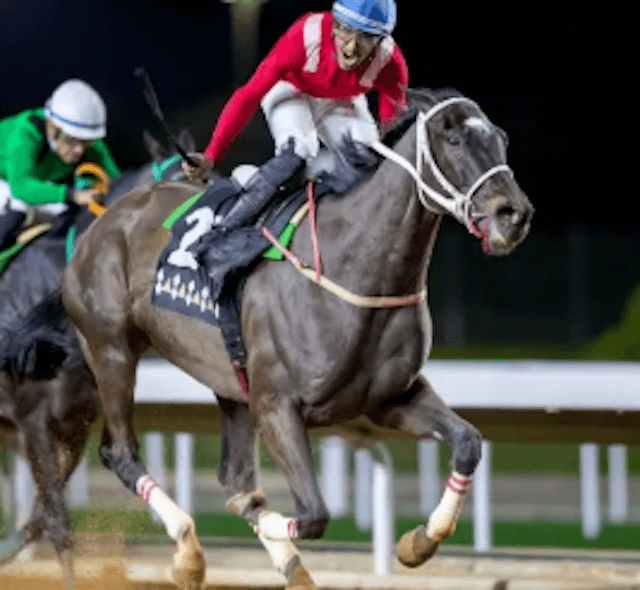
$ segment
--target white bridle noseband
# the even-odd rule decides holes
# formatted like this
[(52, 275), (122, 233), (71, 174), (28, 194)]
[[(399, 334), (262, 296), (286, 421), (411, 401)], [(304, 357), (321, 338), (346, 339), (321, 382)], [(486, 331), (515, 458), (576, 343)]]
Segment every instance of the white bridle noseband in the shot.
[[(501, 172), (507, 172), (513, 175), (511, 168), (505, 164), (496, 165), (482, 174), (465, 193), (460, 192), (456, 187), (452, 185), (439, 168), (432, 154), (427, 131), (427, 124), (433, 116), (454, 103), (468, 103), (480, 110), (476, 102), (464, 97), (454, 97), (439, 102), (426, 112), (419, 111), (416, 122), (416, 163), (415, 167), (405, 158), (379, 141), (372, 144), (371, 147), (387, 158), (404, 167), (414, 179), (417, 186), (419, 199), (426, 209), (440, 213), (427, 199), (427, 197), (438, 206), (448, 212), (470, 229), (472, 197), (481, 186), (491, 177)], [(442, 194), (425, 183), (422, 176), (425, 163), (440, 185), (448, 194)]]

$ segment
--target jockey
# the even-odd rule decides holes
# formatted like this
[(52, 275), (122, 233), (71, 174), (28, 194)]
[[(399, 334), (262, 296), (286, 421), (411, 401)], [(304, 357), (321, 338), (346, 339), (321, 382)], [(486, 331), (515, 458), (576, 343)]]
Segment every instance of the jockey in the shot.
[(69, 205), (86, 205), (100, 197), (96, 189), (75, 190), (73, 186), (75, 166), (83, 159), (100, 165), (112, 179), (121, 174), (103, 139), (106, 134), (106, 107), (101, 97), (93, 88), (81, 80), (71, 79), (57, 87), (44, 107), (26, 110), (0, 121), (0, 252), (12, 245), (30, 209), (35, 209), (51, 215), (58, 215), (67, 210)]
[[(347, 134), (357, 142), (367, 145), (379, 139), (378, 127), (369, 110), (365, 94), (375, 90), (379, 96), (379, 118), (383, 129), (387, 129), (406, 106), (405, 90), (408, 84), (408, 69), (402, 53), (391, 37), (396, 21), (396, 0), (335, 0), (331, 12), (308, 13), (298, 19), (278, 41), (245, 85), (237, 89), (223, 108), (210, 141), (202, 154), (194, 154), (198, 164), (195, 168), (184, 163), (185, 172), (191, 179), (202, 178), (222, 157), (226, 150), (261, 105), (275, 144), (275, 157), (269, 161), (271, 168), (279, 170), (273, 177), (288, 179), (318, 154), (321, 142), (338, 150)], [(266, 204), (277, 188), (263, 178), (261, 191), (254, 184), (260, 180), (253, 178), (250, 204), (248, 193), (243, 200), (249, 215)], [(242, 215), (242, 201), (231, 211), (232, 219), (223, 219), (217, 230), (224, 233), (229, 221), (234, 227)]]

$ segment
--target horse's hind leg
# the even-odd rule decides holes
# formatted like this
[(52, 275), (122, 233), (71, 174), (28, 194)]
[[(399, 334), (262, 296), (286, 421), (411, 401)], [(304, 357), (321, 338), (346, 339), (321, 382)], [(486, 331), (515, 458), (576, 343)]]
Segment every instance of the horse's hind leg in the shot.
[(243, 404), (220, 399), (222, 440), (222, 455), (219, 473), (219, 479), (224, 488), (227, 499), (227, 507), (233, 512), (247, 519), (256, 531), (261, 542), (269, 554), (275, 567), (287, 578), (286, 590), (315, 590), (316, 587), (302, 563), (297, 549), (289, 538), (271, 539), (257, 529), (259, 521), (268, 515), (285, 520), (283, 517), (267, 509), (265, 496), (261, 490), (256, 489), (254, 458), (254, 450), (255, 438), (252, 420), (247, 406)]
[(146, 500), (160, 516), (167, 532), (179, 545), (175, 557), (174, 577), (181, 588), (200, 590), (204, 576), (204, 557), (195, 533), (195, 524), (192, 517), (178, 507), (169, 497), (148, 475), (138, 456), (138, 446), (133, 427), (135, 373), (140, 354), (148, 344), (146, 336), (134, 327), (128, 313), (130, 303), (125, 270), (128, 266), (119, 233), (103, 242), (103, 254), (109, 261), (101, 268), (108, 276), (101, 276), (84, 267), (81, 254), (75, 259), (76, 265), (68, 267), (63, 286), (63, 305), (77, 328), (85, 359), (95, 378), (102, 414), (106, 422), (99, 453), (103, 464), (117, 475), (126, 487)]
[(169, 497), (148, 475), (138, 456), (138, 446), (133, 427), (133, 397), (137, 359), (124, 342), (119, 347), (105, 342), (88, 359), (95, 376), (105, 422), (105, 428), (99, 452), (103, 464), (117, 475), (126, 487), (149, 503), (160, 516), (169, 536), (178, 543), (178, 549), (174, 557), (174, 578), (180, 589), (199, 590), (204, 576), (204, 560), (201, 547), (195, 534), (195, 524), (191, 516), (178, 507)]
[(369, 414), (370, 418), (378, 424), (400, 430), (421, 438), (442, 437), (449, 443), (453, 458), (453, 469), (441, 500), (429, 517), (426, 527), (422, 526), (406, 533), (398, 543), (397, 554), (400, 561), (407, 566), (419, 566), (433, 555), (441, 543), (454, 532), (461, 509), (472, 480), (472, 476), (480, 458), (481, 436), (476, 428), (453, 412), (435, 392), (425, 378), (419, 377), (410, 390), (386, 403)]

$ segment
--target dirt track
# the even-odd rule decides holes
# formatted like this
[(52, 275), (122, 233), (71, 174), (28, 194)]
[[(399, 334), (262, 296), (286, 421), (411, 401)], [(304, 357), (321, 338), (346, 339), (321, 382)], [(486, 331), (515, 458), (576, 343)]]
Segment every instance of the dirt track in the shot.
[[(367, 551), (302, 549), (302, 557), (320, 590), (596, 590), (640, 590), (640, 553), (624, 553), (501, 551), (478, 557), (465, 548), (450, 547), (440, 552), (431, 562), (415, 570), (409, 570), (396, 563), (391, 574), (384, 576), (374, 575), (371, 553)], [(174, 549), (169, 545), (118, 546), (106, 545), (99, 541), (79, 555), (76, 565), (76, 590), (175, 590), (171, 580), (171, 556)], [(205, 547), (207, 567), (204, 590), (282, 590), (283, 578), (273, 569), (265, 552), (258, 548), (219, 546)], [(60, 567), (47, 549), (37, 549), (33, 561), (17, 560), (0, 568), (0, 589), (5, 590), (63, 590)]]

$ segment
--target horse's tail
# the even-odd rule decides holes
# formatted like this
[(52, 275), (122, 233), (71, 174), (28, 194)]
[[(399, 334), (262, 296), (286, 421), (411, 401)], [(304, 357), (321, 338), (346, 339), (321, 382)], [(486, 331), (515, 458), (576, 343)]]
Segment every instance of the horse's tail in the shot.
[(8, 325), (4, 325), (0, 330), (0, 368), (17, 378), (48, 379), (53, 378), (64, 363), (81, 365), (84, 361), (79, 342), (73, 326), (62, 305), (61, 292), (57, 290), (37, 305), (25, 316), (19, 317)]

